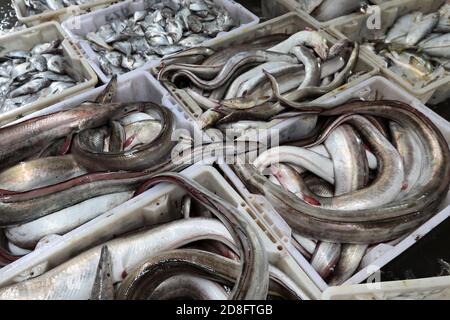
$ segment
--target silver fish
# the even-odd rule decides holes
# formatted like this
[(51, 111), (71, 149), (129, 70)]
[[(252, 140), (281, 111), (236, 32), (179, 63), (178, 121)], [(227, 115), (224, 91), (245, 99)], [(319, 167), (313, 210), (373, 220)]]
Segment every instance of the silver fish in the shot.
[(38, 92), (40, 90), (50, 85), (50, 81), (46, 79), (34, 79), (27, 83), (14, 90), (10, 93), (10, 97), (13, 98), (23, 95), (25, 95)]
[(47, 70), (61, 74), (62, 74), (65, 72), (66, 68), (66, 63), (64, 57), (63, 57), (59, 55), (52, 55), (51, 57), (47, 59)]
[(413, 27), (414, 23), (418, 18), (422, 16), (422, 12), (417, 11), (406, 15), (402, 16), (396, 20), (393, 26), (389, 30), (386, 36), (385, 41), (387, 43), (395, 42), (400, 43), (404, 43), (406, 37), (409, 32)]

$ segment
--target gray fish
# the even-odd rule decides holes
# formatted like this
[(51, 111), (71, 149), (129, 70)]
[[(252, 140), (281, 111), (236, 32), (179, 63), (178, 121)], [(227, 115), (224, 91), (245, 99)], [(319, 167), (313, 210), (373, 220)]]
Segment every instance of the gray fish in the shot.
[(165, 46), (154, 48), (155, 52), (161, 56), (163, 56), (175, 53), (180, 51), (184, 49), (184, 47), (182, 46), (176, 45), (173, 45), (169, 46)]
[(90, 300), (114, 300), (114, 295), (115, 293), (114, 288), (114, 284), (112, 274), (113, 267), (112, 266), (112, 261), (111, 254), (109, 250), (107, 245), (104, 245), (101, 250), (99, 261), (94, 282), (91, 293)]
[(210, 39), (208, 36), (200, 34), (193, 34), (178, 42), (178, 46), (179, 45), (186, 47), (193, 47), (198, 45)]
[(61, 0), (45, 0), (45, 2), (49, 8), (49, 9), (54, 10), (58, 10), (64, 8), (64, 6)]
[(13, 67), (12, 72), (12, 78), (17, 78), (34, 70), (35, 70), (35, 68), (32, 63), (28, 62), (26, 62), (21, 64), (20, 64)]
[(410, 29), (407, 35), (405, 40), (406, 44), (410, 46), (414, 46), (434, 29), (439, 20), (439, 13), (435, 12), (424, 16), (419, 14), (414, 21), (414, 27)]
[(403, 43), (407, 35), (412, 28), (415, 21), (421, 17), (422, 13), (418, 11), (402, 16), (396, 20), (393, 26), (389, 30), (386, 36), (385, 41), (387, 43), (395, 42), (398, 43)]
[(197, 17), (193, 15), (190, 15), (187, 19), (188, 25), (190, 30), (195, 33), (199, 33), (202, 31), (203, 27), (201, 20)]
[(360, 0), (325, 0), (310, 14), (320, 21), (327, 21), (351, 13), (360, 8), (361, 5)]
[(47, 61), (44, 56), (40, 55), (38, 55), (31, 57), (30, 60), (29, 60), (34, 69), (40, 72), (46, 71), (47, 69)]
[(169, 34), (172, 38), (174, 42), (176, 42), (180, 41), (183, 35), (183, 27), (181, 22), (177, 19), (171, 19), (170, 21), (169, 19), (167, 26), (167, 30)]
[(321, 3), (325, 0), (300, 0), (299, 3), (301, 9), (309, 14), (314, 11), (317, 7), (321, 5)]
[(427, 54), (435, 57), (450, 58), (450, 33), (447, 33), (440, 36), (434, 38), (420, 45), (419, 45), (421, 50)]
[(38, 73), (34, 75), (33, 75), (32, 79), (39, 79), (39, 78), (48, 80), (52, 81), (63, 82), (74, 82), (74, 79), (68, 75), (55, 73), (51, 71), (45, 71), (43, 72)]
[(450, 4), (448, 3), (442, 6), (439, 11), (440, 17), (440, 18), (436, 27), (434, 31), (437, 32), (446, 32), (446, 33), (450, 32)]
[(113, 48), (127, 56), (131, 55), (131, 53), (133, 49), (130, 42), (125, 41), (119, 41), (121, 42), (116, 42), (113, 44)]
[(14, 50), (16, 51), (11, 51), (5, 54), (5, 57), (12, 59), (26, 59), (31, 57), (31, 56), (30, 52), (22, 50)]
[(135, 60), (130, 56), (123, 56), (122, 58), (121, 67), (129, 70), (133, 70), (134, 68)]
[(33, 55), (39, 55), (48, 53), (52, 53), (58, 50), (59, 45), (60, 47), (61, 41), (59, 40), (55, 40), (47, 43), (39, 44), (32, 48), (31, 53)]
[(116, 67), (120, 67), (122, 63), (122, 55), (119, 53), (115, 51), (110, 51), (112, 52), (107, 52), (105, 53), (105, 57), (110, 64)]
[(147, 16), (147, 12), (144, 10), (140, 11), (136, 11), (133, 16), (133, 20), (135, 24), (136, 23), (140, 21), (145, 20), (143, 19)]
[(104, 39), (97, 35), (96, 33), (91, 32), (89, 33), (88, 33), (86, 37), (87, 39), (88, 40), (105, 49), (111, 51), (112, 49), (112, 47), (107, 44)]
[(76, 83), (74, 82), (52, 82), (48, 88), (50, 89), (50, 94), (56, 94), (62, 92), (66, 89), (70, 88), (76, 85)]
[(23, 95), (35, 93), (46, 87), (50, 84), (50, 81), (46, 79), (34, 79), (29, 82), (10, 92), (10, 97), (13, 98)]
[(135, 38), (131, 40), (130, 41), (133, 52), (140, 53), (144, 53), (149, 51), (150, 49), (150, 47), (148, 43), (145, 38)]
[(149, 44), (152, 46), (158, 47), (171, 45), (173, 41), (171, 41), (171, 38), (163, 34), (159, 34), (161, 35), (156, 35), (150, 38), (149, 40)]

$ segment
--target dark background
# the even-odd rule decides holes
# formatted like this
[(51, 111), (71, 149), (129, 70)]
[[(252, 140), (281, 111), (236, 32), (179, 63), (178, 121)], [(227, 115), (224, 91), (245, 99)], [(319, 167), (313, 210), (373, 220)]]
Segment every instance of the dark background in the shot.
[[(398, 280), (429, 277), (433, 276), (450, 274), (449, 265), (444, 262), (450, 262), (450, 220), (448, 219), (423, 238), (416, 244), (392, 262), (382, 269), (382, 280)], [(0, 31), (13, 27), (16, 23), (14, 11), (9, 0), (0, 0), (0, 14), (1, 18), (0, 27)], [(260, 0), (236, 0), (251, 10), (257, 15), (261, 15), (260, 4)], [(440, 105), (432, 108), (448, 120), (450, 116), (450, 101), (446, 101)]]

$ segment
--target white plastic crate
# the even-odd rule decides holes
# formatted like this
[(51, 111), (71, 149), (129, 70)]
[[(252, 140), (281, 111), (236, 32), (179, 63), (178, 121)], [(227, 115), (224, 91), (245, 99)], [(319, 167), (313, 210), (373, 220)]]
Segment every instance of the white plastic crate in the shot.
[[(326, 283), (297, 249), (295, 249), (291, 242), (291, 237), (292, 231), (290, 227), (266, 199), (266, 198), (258, 194), (252, 194), (239, 179), (232, 169), (226, 164), (221, 163), (221, 168), (227, 177), (253, 210), (257, 213), (259, 218), (265, 223), (267, 228), (272, 230), (302, 268), (311, 278), (316, 285), (323, 291), (329, 287)], [(372, 257), (372, 260), (367, 260), (367, 266), (360, 270), (344, 283), (344, 285), (355, 284), (361, 283), (378, 271), (384, 266), (410, 247), (450, 215), (450, 193), (442, 205), (442, 210), (436, 215), (396, 245), (392, 246), (384, 244), (379, 245), (376, 249), (382, 249), (377, 256)], [(346, 96), (353, 97), (356, 93), (365, 91), (369, 88), (377, 93), (378, 99), (388, 99), (402, 101), (418, 109), (430, 118), (437, 126), (441, 131), (448, 143), (450, 143), (450, 123), (445, 120), (425, 106), (417, 99), (386, 79), (380, 76), (375, 76), (356, 85), (341, 93), (329, 95), (325, 101), (331, 102), (338, 97)]]
[[(261, 0), (262, 11), (262, 15), (267, 18), (273, 18), (289, 12), (297, 12), (299, 13), (319, 28), (325, 29), (334, 23), (339, 21), (344, 18), (350, 19), (355, 16), (358, 15), (358, 11), (326, 21), (320, 21), (311, 15), (304, 11), (299, 3), (300, 0)], [(385, 3), (393, 2), (396, 0), (390, 1), (385, 1), (381, 0), (378, 2)]]
[[(79, 45), (86, 55), (91, 65), (96, 72), (102, 82), (105, 83), (111, 78), (103, 72), (100, 67), (95, 54), (88, 41), (84, 40), (86, 35), (90, 32), (95, 32), (103, 25), (114, 19), (127, 17), (137, 11), (144, 9), (147, 2), (144, 0), (138, 0), (136, 1), (127, 1), (113, 5), (107, 8), (79, 16), (73, 17), (65, 21), (62, 25), (63, 29), (67, 32), (70, 38)], [(201, 45), (209, 45), (222, 38), (230, 35), (239, 34), (246, 31), (247, 27), (259, 23), (259, 18), (241, 5), (231, 0), (213, 0), (219, 6), (225, 8), (240, 26), (227, 32), (219, 33), (216, 38), (206, 41)], [(148, 62), (138, 69), (147, 69), (156, 64), (160, 60), (148, 61)]]
[(97, 9), (106, 7), (122, 0), (93, 0), (86, 4), (76, 5), (64, 8), (57, 10), (50, 10), (34, 15), (26, 15), (26, 11), (25, 0), (12, 0), (12, 2), (18, 21), (29, 26), (33, 26), (49, 21), (56, 21), (61, 22), (70, 17), (76, 15), (78, 15), (96, 10)]
[[(245, 32), (217, 40), (211, 47), (218, 50), (244, 43), (249, 42), (254, 39), (269, 35), (282, 33), (287, 34), (293, 34), (307, 28), (315, 28), (313, 24), (297, 13), (290, 13), (285, 15), (248, 28)], [(314, 116), (308, 115), (285, 121), (277, 120), (272, 121), (261, 127), (254, 130), (250, 130), (244, 135), (251, 138), (254, 134), (258, 134), (258, 130), (278, 130), (281, 141), (295, 140), (304, 136), (308, 133), (315, 127), (317, 118)], [(187, 113), (196, 121), (198, 121), (203, 112), (202, 108), (186, 93), (184, 89), (179, 89), (170, 83), (164, 82), (164, 85), (178, 104), (182, 106)], [(379, 72), (372, 62), (365, 57), (360, 55), (355, 69), (355, 73), (366, 71), (367, 73), (349, 83), (345, 84), (332, 92), (339, 92), (360, 82), (371, 77)], [(212, 128), (204, 131), (214, 140), (223, 135), (216, 129)], [(325, 33), (322, 33), (331, 45), (337, 42), (334, 38)]]
[(66, 39), (62, 30), (59, 24), (54, 22), (49, 22), (38, 26), (0, 36), (0, 57), (8, 52), (14, 50), (29, 50), (36, 45), (58, 39), (62, 41), (63, 54), (72, 69), (77, 73), (80, 78), (85, 79), (85, 81), (63, 91), (63, 92), (40, 99), (32, 103), (27, 104), (13, 110), (0, 114), (0, 125), (7, 123), (32, 112), (49, 106), (88, 89), (92, 88), (96, 85), (98, 80), (96, 75), (88, 63), (74, 47), (70, 41)]
[[(372, 24), (368, 23), (368, 19), (373, 19), (372, 14), (357, 14), (340, 19), (331, 24), (328, 29), (331, 34), (341, 39), (345, 38), (362, 43), (366, 40), (370, 40), (377, 39), (384, 35), (395, 22), (397, 18), (413, 11), (420, 11), (424, 13), (436, 12), (447, 0), (431, 0), (427, 1), (415, 0), (397, 0), (379, 5), (379, 18), (379, 28), (373, 28)], [(422, 88), (414, 88), (411, 82), (405, 79), (399, 75), (386, 68), (382, 58), (378, 55), (364, 48), (362, 49), (366, 56), (378, 65), (383, 75), (401, 86), (424, 103), (436, 104), (450, 97), (450, 75), (433, 82)]]
[[(0, 287), (14, 282), (15, 278), (23, 274), (28, 274), (33, 267), (45, 265), (51, 268), (60, 264), (81, 252), (93, 246), (104, 242), (116, 236), (153, 223), (156, 215), (159, 221), (163, 220), (162, 216), (166, 216), (169, 221), (180, 217), (182, 199), (186, 192), (182, 189), (176, 186), (168, 184), (160, 184), (124, 204), (100, 216), (56, 240), (49, 246), (38, 249), (25, 256), (0, 270)], [(245, 215), (250, 215), (254, 221), (254, 227), (259, 230), (269, 257), (270, 262), (286, 274), (304, 291), (305, 299), (316, 299), (320, 297), (320, 292), (304, 272), (298, 266), (281, 244), (277, 242), (269, 230), (264, 230), (262, 225), (243, 200), (218, 172), (211, 166), (195, 165), (181, 172), (185, 176), (193, 179), (208, 189), (229, 202)]]

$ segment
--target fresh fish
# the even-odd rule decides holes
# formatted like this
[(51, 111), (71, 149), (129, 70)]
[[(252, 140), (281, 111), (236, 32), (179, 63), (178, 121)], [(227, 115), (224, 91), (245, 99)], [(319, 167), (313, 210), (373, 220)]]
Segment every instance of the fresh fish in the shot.
[(113, 48), (127, 56), (130, 56), (132, 53), (132, 45), (128, 42), (124, 41), (122, 42), (116, 42), (113, 44)]
[(87, 171), (78, 165), (71, 155), (61, 156), (37, 159), (30, 161), (26, 161), (5, 170), (0, 173), (0, 188), (4, 190), (16, 191), (21, 192), (56, 184), (87, 173)]
[(405, 41), (408, 46), (414, 46), (434, 29), (439, 20), (439, 13), (435, 12), (424, 16), (420, 15), (416, 16), (414, 22), (413, 21), (414, 27), (410, 29), (406, 37)]
[(160, 284), (149, 298), (152, 300), (171, 300), (189, 297), (195, 300), (228, 300), (228, 294), (224, 287), (214, 281), (208, 280), (202, 277), (188, 274), (181, 274), (170, 278)]
[(436, 32), (443, 32), (447, 33), (450, 32), (450, 4), (446, 3), (440, 8), (439, 13), (439, 17), (440, 15), (439, 21), (435, 29), (433, 30)]
[[(198, 218), (176, 221), (133, 235), (116, 239), (105, 243), (111, 253), (112, 277), (113, 283), (118, 283), (131, 271), (152, 256), (160, 252), (168, 251), (199, 240), (212, 238), (232, 247), (233, 239), (221, 222), (212, 219)], [(89, 250), (73, 258), (38, 277), (0, 289), (0, 299), (83, 299), (88, 300), (91, 296), (92, 288), (95, 281), (99, 259), (103, 245)], [(68, 288), (66, 283), (72, 283), (74, 288)], [(135, 254), (137, 249), (141, 254)], [(85, 279), (80, 281), (75, 279)]]
[(46, 71), (47, 69), (47, 60), (42, 56), (33, 56), (29, 60), (34, 69), (35, 69), (40, 72)]
[(90, 297), (90, 300), (114, 300), (115, 291), (113, 282), (112, 277), (112, 269), (113, 271), (111, 253), (106, 245), (102, 247), (98, 264), (95, 278)]
[[(106, 75), (120, 74), (143, 66), (146, 62), (159, 59), (164, 56), (179, 52), (187, 48), (196, 46), (203, 42), (215, 37), (218, 33), (228, 31), (237, 25), (230, 13), (225, 9), (212, 2), (193, 1), (177, 1), (172, 0), (153, 3), (142, 10), (127, 13), (125, 17), (115, 18), (100, 27), (96, 31), (86, 34), (86, 39), (96, 54), (101, 68)], [(120, 57), (118, 53), (125, 56)], [(140, 54), (140, 58), (135, 56)]]
[(10, 97), (13, 98), (24, 95), (35, 93), (46, 87), (50, 85), (50, 81), (49, 81), (45, 79), (36, 79), (30, 81), (14, 90), (10, 92)]
[[(105, 105), (99, 109), (97, 104), (89, 103), (84, 103), (78, 107), (68, 110), (57, 112), (37, 118), (32, 118), (28, 120), (6, 127), (0, 129), (0, 133), (5, 139), (0, 144), (0, 150), (1, 168), (4, 169), (36, 153), (51, 142), (69, 135), (76, 132), (105, 124), (109, 119), (125, 115), (139, 108), (142, 104), (113, 104)], [(33, 130), (29, 130), (31, 123)]]
[(33, 249), (38, 241), (45, 236), (51, 234), (57, 234), (62, 235), (80, 226), (98, 216), (120, 205), (130, 199), (134, 193), (130, 192), (123, 192), (91, 198), (73, 206), (66, 208), (46, 216), (27, 223), (7, 228), (5, 232), (6, 237), (13, 243), (21, 247), (26, 248)]
[(398, 43), (404, 43), (408, 34), (413, 28), (414, 22), (422, 17), (422, 12), (416, 11), (409, 14), (402, 16), (396, 20), (392, 27), (389, 30), (384, 41), (387, 43), (395, 42)]
[(368, 246), (364, 244), (362, 245), (357, 245), (343, 244), (340, 256), (339, 261), (335, 267), (333, 274), (332, 274), (328, 283), (331, 286), (337, 286), (342, 284), (352, 276), (355, 272), (359, 266)]
[(324, 0), (316, 9), (311, 12), (311, 15), (321, 22), (330, 20), (353, 12), (357, 10), (362, 6), (360, 0)]
[(436, 57), (446, 58), (450, 58), (450, 33), (447, 33), (440, 36), (434, 38), (420, 45), (419, 46), (420, 50), (429, 55)]
[(31, 53), (33, 56), (36, 55), (40, 55), (44, 54), (53, 53), (56, 51), (57, 51), (61, 44), (61, 41), (59, 40), (53, 40), (53, 41), (46, 43), (39, 44), (34, 47), (31, 49)]
[(341, 244), (335, 243), (324, 242), (320, 242), (317, 246), (311, 260), (311, 265), (319, 274), (325, 280), (329, 275), (329, 274), (333, 272), (335, 267), (339, 260), (341, 253)]
[(299, 0), (299, 4), (301, 9), (309, 14), (311, 14), (317, 7), (321, 5), (324, 0)]
[(54, 10), (58, 10), (64, 8), (64, 6), (61, 0), (45, 0), (45, 2), (49, 8), (49, 9)]

